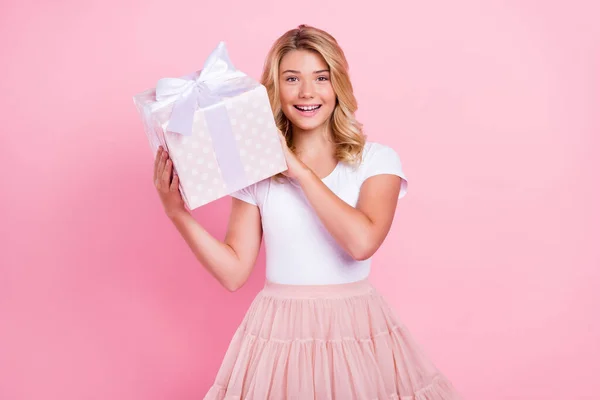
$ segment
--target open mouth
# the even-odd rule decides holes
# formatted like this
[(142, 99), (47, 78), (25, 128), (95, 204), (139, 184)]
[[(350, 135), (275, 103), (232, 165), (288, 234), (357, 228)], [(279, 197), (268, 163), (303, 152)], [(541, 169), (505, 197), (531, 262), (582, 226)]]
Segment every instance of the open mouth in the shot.
[(316, 113), (319, 110), (321, 106), (320, 104), (317, 104), (313, 105), (294, 105), (294, 109), (295, 108), (303, 115), (312, 115)]

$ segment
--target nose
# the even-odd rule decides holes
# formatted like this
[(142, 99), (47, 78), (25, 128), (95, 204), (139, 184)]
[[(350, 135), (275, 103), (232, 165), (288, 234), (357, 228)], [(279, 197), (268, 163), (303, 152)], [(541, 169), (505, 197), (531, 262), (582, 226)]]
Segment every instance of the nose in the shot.
[(299, 96), (301, 98), (312, 98), (313, 96), (314, 90), (312, 82), (308, 80), (304, 80), (301, 85), (300, 87)]

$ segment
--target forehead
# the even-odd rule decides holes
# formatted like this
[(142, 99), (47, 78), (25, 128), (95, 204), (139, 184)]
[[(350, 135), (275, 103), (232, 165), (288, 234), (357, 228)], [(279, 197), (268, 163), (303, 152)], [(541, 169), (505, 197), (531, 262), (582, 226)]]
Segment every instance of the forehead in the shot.
[(328, 65), (320, 54), (314, 51), (306, 50), (292, 50), (284, 55), (280, 63), (280, 71), (282, 72), (289, 69), (304, 72), (311, 73), (318, 70), (328, 69)]

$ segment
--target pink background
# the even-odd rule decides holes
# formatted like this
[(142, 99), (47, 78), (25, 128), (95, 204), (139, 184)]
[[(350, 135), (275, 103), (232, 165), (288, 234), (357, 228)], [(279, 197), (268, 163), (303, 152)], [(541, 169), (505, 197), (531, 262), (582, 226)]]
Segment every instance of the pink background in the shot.
[[(400, 153), (410, 180), (408, 196), (400, 202), (397, 219), (384, 246), (375, 257), (372, 278), (439, 367), (468, 399), (598, 399), (600, 388), (599, 238), (600, 234), (599, 142), (599, 7), (591, 2), (493, 1), (422, 1), (390, 6), (393, 1), (372, 1), (356, 6), (346, 1), (239, 1), (235, 7), (228, 2), (170, 1), (6, 1), (0, 5), (2, 159), (0, 282), (0, 399), (39, 399), (201, 399), (211, 383), (236, 326), (264, 281), (264, 252), (247, 286), (231, 295), (202, 269), (163, 213), (151, 181), (152, 155), (130, 96), (153, 85), (159, 77), (184, 75), (198, 68), (218, 40), (225, 40), (237, 67), (258, 78), (267, 49), (282, 32), (301, 23), (314, 24), (333, 33), (345, 49), (360, 106), (359, 116), (372, 140), (390, 144)], [(216, 236), (223, 238), (230, 200), (224, 199), (193, 213)]]

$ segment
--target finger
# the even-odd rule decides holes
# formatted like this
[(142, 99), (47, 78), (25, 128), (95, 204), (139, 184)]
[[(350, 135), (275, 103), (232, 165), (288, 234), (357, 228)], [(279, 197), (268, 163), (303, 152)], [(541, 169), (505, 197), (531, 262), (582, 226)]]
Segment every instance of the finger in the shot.
[(172, 161), (169, 159), (167, 159), (164, 170), (162, 174), (162, 178), (161, 187), (163, 187), (168, 190), (170, 186), (171, 181)]
[(160, 158), (162, 152), (162, 148), (160, 145), (159, 148), (157, 150), (154, 161), (153, 180), (153, 182), (155, 182), (157, 177), (157, 169)]
[(166, 151), (163, 151), (160, 158), (159, 159), (157, 169), (157, 184), (161, 184), (162, 175), (163, 175), (166, 163), (168, 156)]
[(171, 191), (173, 192), (178, 190), (179, 183), (179, 179), (177, 174), (174, 174), (170, 188)]

